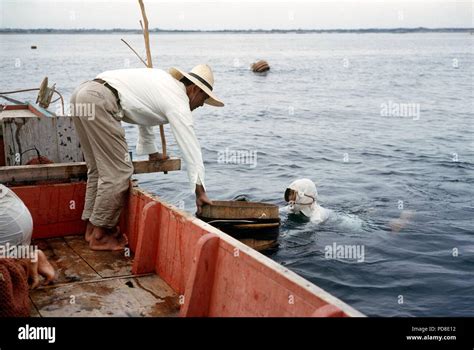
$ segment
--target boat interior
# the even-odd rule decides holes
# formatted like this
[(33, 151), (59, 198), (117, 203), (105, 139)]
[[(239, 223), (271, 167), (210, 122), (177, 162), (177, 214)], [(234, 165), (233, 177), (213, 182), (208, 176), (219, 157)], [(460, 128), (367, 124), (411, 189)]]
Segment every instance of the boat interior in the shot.
[(108, 317), (112, 316), (131, 317), (149, 316), (154, 317), (173, 317), (179, 315), (179, 295), (155, 273), (150, 273), (137, 275), (132, 273), (133, 254), (126, 254), (122, 251), (92, 251), (82, 235), (69, 236), (34, 240), (33, 244), (44, 252), (56, 271), (56, 278), (53, 285), (42, 286), (30, 292), (31, 308), (31, 316), (50, 317)]
[(146, 192), (138, 186), (132, 186), (119, 222), (120, 230), (128, 236), (129, 249), (116, 252), (99, 252), (90, 250), (84, 239), (85, 225), (81, 218), (84, 202), (86, 181), (65, 183), (40, 183), (9, 187), (21, 198), (32, 214), (34, 224), (33, 243), (42, 249), (57, 270), (57, 278), (54, 284), (43, 286), (31, 292), (32, 315), (41, 317), (62, 316), (171, 316), (190, 317), (217, 316), (299, 316), (339, 317), (363, 315), (335, 297), (279, 264), (212, 226)]

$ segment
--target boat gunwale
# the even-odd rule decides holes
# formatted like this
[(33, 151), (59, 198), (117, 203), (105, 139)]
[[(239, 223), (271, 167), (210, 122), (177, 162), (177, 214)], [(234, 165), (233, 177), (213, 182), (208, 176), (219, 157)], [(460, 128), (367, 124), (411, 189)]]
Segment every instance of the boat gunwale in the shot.
[[(255, 250), (229, 235), (187, 212), (171, 204), (161, 200), (159, 196), (150, 193), (142, 188), (138, 186), (131, 189), (141, 195), (148, 196), (154, 201), (158, 202), (164, 207), (176, 214), (182, 215), (186, 219), (190, 221), (206, 232), (215, 234), (223, 241), (234, 249), (227, 249), (228, 252), (233, 254), (236, 247), (239, 251), (239, 253), (243, 253), (252, 258), (256, 264), (260, 264), (272, 270), (284, 279), (288, 279), (291, 283), (297, 286), (302, 290), (315, 296), (330, 305), (336, 306), (350, 317), (367, 317), (365, 315), (338, 298), (301, 276)], [(226, 249), (225, 245), (219, 247)]]

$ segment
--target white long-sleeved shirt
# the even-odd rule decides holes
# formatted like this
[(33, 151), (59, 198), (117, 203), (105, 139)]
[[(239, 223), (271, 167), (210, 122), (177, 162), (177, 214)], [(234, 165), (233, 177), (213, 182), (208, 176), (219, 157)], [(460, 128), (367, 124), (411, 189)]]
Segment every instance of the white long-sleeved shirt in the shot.
[(23, 245), (29, 245), (32, 237), (33, 225), (31, 214), (23, 202), (12, 190), (1, 184), (0, 185), (0, 245), (4, 246), (4, 245), (9, 244), (10, 246)]
[(196, 184), (204, 186), (204, 179), (205, 171), (202, 158), (201, 148), (194, 131), (193, 119), (189, 105), (189, 99), (187, 95), (185, 86), (166, 72), (159, 69), (140, 68), (136, 69), (126, 69), (106, 71), (98, 75), (97, 78), (103, 79), (118, 91), (120, 102), (124, 115), (122, 121), (139, 125), (139, 134), (136, 149), (138, 155), (150, 154), (157, 152), (153, 126), (170, 123), (172, 132), (186, 162), (189, 180), (193, 192)]

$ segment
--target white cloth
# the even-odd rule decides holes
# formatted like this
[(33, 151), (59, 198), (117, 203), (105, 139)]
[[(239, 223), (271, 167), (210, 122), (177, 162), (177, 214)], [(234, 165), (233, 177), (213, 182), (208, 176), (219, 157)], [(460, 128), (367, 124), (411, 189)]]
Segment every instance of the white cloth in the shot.
[(29, 245), (31, 242), (33, 227), (33, 222), (30, 212), (21, 200), (13, 191), (3, 185), (0, 184), (0, 245), (4, 245), (8, 242), (10, 246), (15, 245)]
[(329, 216), (330, 211), (322, 207), (317, 203), (318, 195), (317, 190), (315, 184), (311, 180), (307, 179), (300, 179), (291, 183), (288, 187), (296, 192), (296, 200), (289, 206), (290, 212), (297, 214), (301, 213), (307, 217), (311, 219), (311, 221), (320, 223), (326, 220)]
[(186, 164), (189, 181), (193, 192), (196, 184), (204, 186), (204, 178), (205, 172), (200, 145), (194, 130), (193, 119), (189, 105), (189, 101), (184, 84), (175, 79), (168, 73), (159, 69), (139, 68), (137, 69), (125, 69), (108, 71), (101, 73), (96, 77), (104, 80), (118, 91), (121, 106), (124, 114), (123, 121), (129, 123), (139, 125), (139, 134), (136, 149), (138, 155), (149, 154), (157, 152), (157, 148), (155, 144), (155, 134), (152, 126), (169, 123), (173, 134)]
[(320, 206), (321, 205), (316, 204), (313, 209), (310, 218), (311, 221), (315, 223), (321, 223), (327, 220), (331, 214), (331, 210), (329, 210)]

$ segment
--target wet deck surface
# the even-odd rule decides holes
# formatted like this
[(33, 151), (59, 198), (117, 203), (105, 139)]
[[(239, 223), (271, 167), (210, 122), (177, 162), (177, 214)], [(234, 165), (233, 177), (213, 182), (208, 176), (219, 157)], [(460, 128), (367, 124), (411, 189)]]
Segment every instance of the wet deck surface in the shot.
[(32, 304), (31, 316), (42, 317), (64, 317), (117, 316), (121, 317), (134, 316), (140, 317), (145, 316), (157, 317), (162, 316), (177, 316), (179, 312), (178, 295), (157, 275), (134, 276), (131, 272), (132, 258), (125, 256), (124, 252), (98, 252), (90, 250), (82, 236), (70, 236), (62, 238), (55, 238), (44, 240), (37, 240), (33, 242), (45, 253), (56, 270), (56, 279), (54, 284), (40, 287), (29, 294)]

